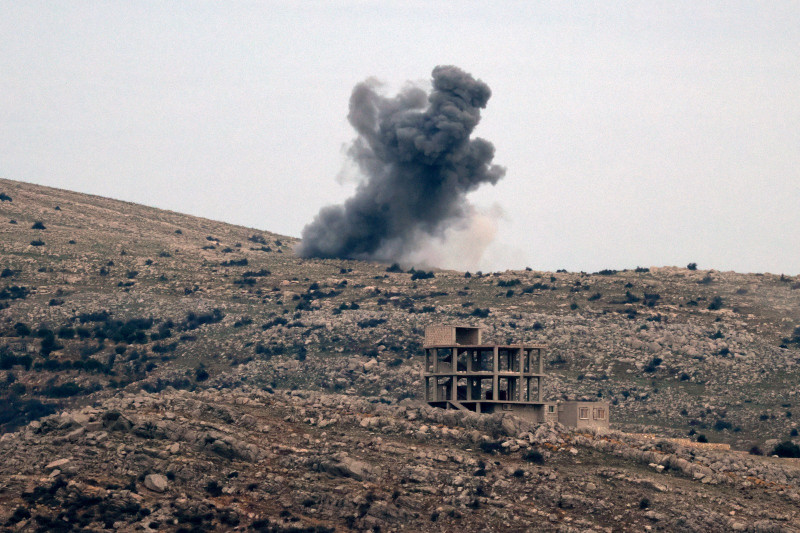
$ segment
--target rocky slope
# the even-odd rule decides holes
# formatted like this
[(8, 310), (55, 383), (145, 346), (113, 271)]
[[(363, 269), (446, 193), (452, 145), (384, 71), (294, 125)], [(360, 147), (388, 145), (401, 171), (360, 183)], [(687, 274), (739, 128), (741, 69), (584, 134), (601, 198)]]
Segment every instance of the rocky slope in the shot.
[(798, 529), (797, 505), (800, 500), (800, 464), (682, 445), (666, 440), (637, 438), (617, 431), (602, 435), (569, 431), (560, 426), (532, 426), (513, 417), (442, 411), (408, 401), (390, 405), (376, 399), (305, 391), (268, 391), (250, 388), (188, 392), (168, 389), (156, 394), (121, 394), (90, 407), (48, 416), (0, 439), (0, 461), (11, 474), (0, 483), (7, 528), (51, 530), (77, 528), (127, 530), (204, 530), (233, 528), (266, 531), (330, 531), (351, 529), (381, 531), (526, 531), (532, 528), (543, 531), (794, 531)]
[[(798, 427), (792, 412), (798, 398), (800, 278), (778, 274), (748, 274), (670, 267), (591, 273), (516, 271), (485, 273), (414, 270), (358, 261), (297, 259), (291, 252), (296, 240), (270, 233), (82, 194), (0, 179), (0, 421), (4, 454), (0, 520), (13, 520), (14, 509), (22, 509), (12, 527), (55, 528), (58, 505), (80, 508), (90, 497), (95, 529), (116, 522), (178, 529), (213, 525), (263, 528), (344, 528), (469, 529), (483, 521), (512, 529), (534, 521), (542, 528), (694, 529), (759, 523), (758, 528), (796, 527), (789, 503), (797, 492), (793, 461), (689, 447), (685, 441), (641, 440), (631, 436), (581, 436), (550, 427), (546, 439), (533, 427), (521, 432), (501, 423), (447, 418), (419, 407), (421, 342), (425, 325), (437, 323), (483, 324), (491, 341), (548, 343), (546, 398), (604, 398), (611, 402), (612, 426), (619, 431), (728, 443), (741, 452), (756, 446), (769, 453), (778, 442), (796, 438)], [(165, 492), (142, 489), (148, 474), (167, 477)], [(411, 473), (393, 469), (411, 465), (428, 468), (431, 477), (411, 482)], [(359, 462), (362, 474), (339, 472), (349, 456)], [(546, 456), (544, 466), (524, 461), (526, 448)], [(677, 456), (655, 469), (662, 457), (635, 455), (627, 449)], [(564, 503), (554, 494), (572, 494), (586, 503)], [(376, 517), (367, 512), (379, 502), (389, 515)], [(186, 504), (195, 518), (175, 524)], [(520, 439), (495, 452), (494, 443), (512, 437)], [(213, 480), (223, 492), (215, 497), (204, 488)], [(689, 511), (700, 502), (707, 513), (698, 518)], [(640, 498), (666, 502), (639, 509)], [(307, 452), (279, 452), (274, 446), (301, 448)], [(669, 490), (645, 489), (650, 482), (666, 484)], [(308, 506), (291, 498), (309, 491)], [(464, 461), (432, 459), (458, 453)], [(163, 486), (163, 477), (150, 477), (150, 486)], [(210, 411), (225, 404), (230, 416)], [(113, 500), (118, 511), (103, 514)], [(61, 468), (47, 463), (68, 458)], [(156, 426), (169, 424), (170, 437)], [(153, 423), (153, 436), (140, 429)], [(731, 497), (739, 507), (722, 506)]]

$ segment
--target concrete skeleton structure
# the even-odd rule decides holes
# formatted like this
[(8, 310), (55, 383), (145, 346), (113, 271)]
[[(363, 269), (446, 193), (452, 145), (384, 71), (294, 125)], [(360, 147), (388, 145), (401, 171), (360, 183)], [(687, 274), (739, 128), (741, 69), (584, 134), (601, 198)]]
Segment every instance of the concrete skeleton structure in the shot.
[(467, 326), (437, 325), (426, 328), (424, 346), (425, 358), (423, 372), (426, 402), (439, 408), (467, 410), (479, 413), (509, 412), (536, 423), (558, 421), (574, 427), (608, 427), (608, 402), (566, 402), (561, 405), (543, 400), (544, 370), (544, 355), (547, 345), (521, 343), (508, 345), (488, 344), (482, 343), (482, 328)]

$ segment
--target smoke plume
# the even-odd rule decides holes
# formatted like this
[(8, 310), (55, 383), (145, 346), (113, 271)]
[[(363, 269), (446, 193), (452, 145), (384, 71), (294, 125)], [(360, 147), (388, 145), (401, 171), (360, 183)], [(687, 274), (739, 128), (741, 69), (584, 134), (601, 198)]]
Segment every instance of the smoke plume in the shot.
[(495, 146), (481, 138), (469, 139), (480, 118), (480, 109), (485, 107), (492, 92), (486, 84), (454, 66), (437, 66), (432, 73), (432, 91), (428, 94), (420, 88), (408, 87), (394, 97), (385, 97), (378, 93), (378, 84), (374, 79), (359, 83), (352, 92), (348, 119), (358, 134), (348, 152), (363, 177), (354, 195), (343, 204), (324, 207), (302, 233), (302, 241), (296, 251), (303, 257), (366, 259), (385, 261), (400, 261), (417, 250), (430, 238), (443, 239), (449, 227), (464, 226), (473, 212), (465, 196), (484, 183), (494, 184), (505, 174), (505, 168), (491, 164)]

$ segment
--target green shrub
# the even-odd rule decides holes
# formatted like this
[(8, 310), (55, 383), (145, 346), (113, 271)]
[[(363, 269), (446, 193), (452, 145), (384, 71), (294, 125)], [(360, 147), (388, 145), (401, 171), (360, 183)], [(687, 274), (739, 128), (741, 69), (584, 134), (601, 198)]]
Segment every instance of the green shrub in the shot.
[(85, 392), (84, 388), (72, 382), (68, 382), (60, 385), (51, 385), (44, 388), (41, 392), (46, 396), (56, 398), (65, 398), (75, 396)]
[(536, 450), (532, 450), (524, 453), (523, 459), (534, 464), (538, 464), (541, 465), (545, 463), (544, 457), (542, 453)]
[(778, 457), (793, 458), (800, 458), (800, 446), (790, 441), (786, 441), (776, 445), (772, 452), (772, 455), (777, 455)]
[(415, 271), (412, 273), (411, 280), (430, 279), (435, 277), (434, 273), (431, 271), (432, 272), (427, 272), (423, 270), (418, 270), (420, 271)]

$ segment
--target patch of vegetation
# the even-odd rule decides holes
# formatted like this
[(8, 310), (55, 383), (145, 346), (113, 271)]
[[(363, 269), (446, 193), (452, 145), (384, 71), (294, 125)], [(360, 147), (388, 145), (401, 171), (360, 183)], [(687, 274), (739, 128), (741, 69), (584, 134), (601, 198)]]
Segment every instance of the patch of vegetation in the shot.
[(189, 312), (183, 322), (177, 327), (182, 331), (187, 331), (196, 329), (203, 325), (212, 324), (220, 322), (225, 316), (220, 309), (216, 308), (209, 313), (204, 313), (198, 314), (194, 312)]
[[(223, 261), (220, 266), (247, 266), (248, 262), (247, 258), (243, 258), (238, 260), (233, 260)], [(231, 252), (234, 250), (230, 250)]]
[(12, 285), (0, 290), (0, 300), (8, 300), (25, 299), (30, 294), (30, 290), (23, 286)]
[(360, 321), (356, 324), (361, 328), (372, 328), (377, 326), (386, 322), (387, 320), (384, 318), (377, 319), (373, 318), (374, 319), (369, 319)]
[(432, 271), (428, 272), (427, 272), (423, 270), (418, 270), (420, 271), (413, 271), (411, 278), (411, 280), (430, 279), (435, 277), (434, 273)]
[(523, 459), (534, 464), (542, 465), (545, 461), (544, 457), (542, 453), (536, 450), (530, 450), (523, 455)]
[(68, 382), (58, 385), (48, 385), (41, 391), (43, 395), (54, 398), (66, 398), (82, 394), (86, 392), (84, 388), (73, 382)]
[(772, 455), (777, 455), (778, 457), (791, 458), (800, 458), (800, 446), (790, 441), (785, 441), (775, 446), (771, 454)]
[(597, 272), (596, 274), (606, 276), (614, 275), (618, 273), (618, 271), (617, 270), (609, 269), (604, 269), (602, 270)]

